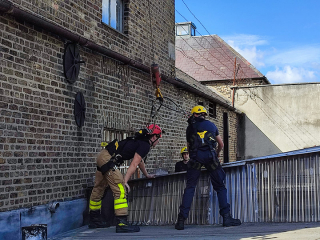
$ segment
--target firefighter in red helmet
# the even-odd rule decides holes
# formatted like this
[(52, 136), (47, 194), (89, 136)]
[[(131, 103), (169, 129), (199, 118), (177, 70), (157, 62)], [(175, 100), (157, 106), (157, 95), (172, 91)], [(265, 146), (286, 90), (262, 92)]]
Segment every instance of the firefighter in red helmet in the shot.
[[(116, 233), (131, 232), (140, 232), (140, 227), (130, 225), (127, 220), (128, 212), (128, 205), (126, 197), (126, 187), (130, 192), (130, 188), (127, 183), (135, 171), (138, 165), (144, 175), (148, 178), (152, 178), (154, 176), (147, 173), (143, 159), (149, 152), (151, 148), (156, 146), (162, 136), (162, 130), (158, 125), (152, 124), (143, 129), (142, 129), (136, 133), (134, 137), (130, 137), (120, 141), (116, 139), (107, 145), (101, 151), (97, 157), (97, 170), (95, 176), (95, 183), (90, 197), (89, 208), (90, 221), (89, 228), (101, 228), (108, 227), (106, 223), (103, 220), (101, 214), (101, 200), (106, 187), (110, 186), (114, 196), (114, 209), (117, 222), (116, 229)], [(124, 177), (121, 173), (118, 168), (125, 160), (129, 160), (133, 159)]]

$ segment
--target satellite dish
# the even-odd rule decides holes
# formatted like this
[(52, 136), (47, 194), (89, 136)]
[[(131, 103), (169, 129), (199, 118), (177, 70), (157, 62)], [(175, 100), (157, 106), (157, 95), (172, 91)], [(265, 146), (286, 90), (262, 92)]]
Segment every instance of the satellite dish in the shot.
[(85, 100), (83, 95), (82, 92), (78, 92), (75, 97), (74, 106), (74, 115), (76, 124), (78, 127), (82, 127), (84, 125), (85, 115), (86, 108), (85, 104)]
[(64, 73), (65, 77), (69, 83), (73, 84), (77, 79), (80, 71), (80, 65), (81, 63), (85, 63), (84, 61), (80, 61), (80, 55), (78, 45), (75, 43), (68, 43), (65, 47), (64, 55), (63, 60), (63, 65)]

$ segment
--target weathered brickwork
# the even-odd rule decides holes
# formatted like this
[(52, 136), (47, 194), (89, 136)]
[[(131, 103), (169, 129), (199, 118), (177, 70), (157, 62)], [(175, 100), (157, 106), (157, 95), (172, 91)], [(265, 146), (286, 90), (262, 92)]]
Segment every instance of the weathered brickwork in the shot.
[[(203, 82), (201, 83), (212, 89), (213, 89), (220, 93), (223, 96), (231, 100), (232, 98), (232, 87), (234, 86), (232, 81), (214, 81), (210, 82)], [(243, 79), (245, 80), (241, 80), (241, 82), (237, 82), (235, 86), (250, 86), (265, 85), (269, 83), (267, 82), (262, 79), (257, 80), (251, 79)]]
[[(236, 154), (237, 152), (237, 141), (238, 131), (237, 133), (238, 126), (238, 122), (239, 112), (235, 114), (234, 110), (230, 110), (231, 102), (227, 100), (217, 93), (219, 91), (205, 87), (201, 84), (198, 83), (195, 79), (183, 72), (179, 69), (176, 69), (176, 74), (178, 78), (182, 79), (186, 82), (188, 82), (190, 86), (195, 86), (205, 94), (213, 94), (218, 102), (228, 102), (229, 107), (222, 106), (221, 104), (216, 104), (216, 117), (212, 118), (208, 117), (209, 120), (215, 123), (219, 130), (220, 135), (225, 142), (226, 140), (223, 135), (223, 114), (226, 113), (228, 114), (229, 146), (229, 163), (237, 160)], [(197, 103), (202, 102), (208, 111), (209, 107), (210, 100), (196, 99), (195, 100)], [(222, 163), (224, 158), (223, 151), (221, 151), (220, 156), (220, 160)], [(196, 82), (199, 85), (195, 85)]]
[(174, 44), (175, 40), (174, 27), (174, 0), (151, 1), (147, 0), (124, 0), (124, 32), (123, 34), (115, 30), (101, 22), (102, 16), (102, 0), (85, 1), (81, 0), (66, 1), (62, 0), (13, 0), (12, 2), (21, 8), (49, 21), (57, 24), (94, 42), (142, 63), (148, 65), (154, 60), (161, 66), (162, 73), (169, 75), (172, 71), (172, 66), (174, 66), (174, 60), (169, 58), (168, 51), (168, 42)]
[[(62, 61), (64, 53), (65, 41), (34, 25), (24, 22), (18, 21), (8, 14), (0, 15), (0, 171), (0, 211), (45, 204), (53, 200), (61, 201), (84, 197), (86, 188), (92, 186), (95, 169), (95, 158), (100, 149), (103, 127), (131, 132), (149, 123), (152, 102), (155, 98), (149, 74), (131, 68), (83, 47), (79, 47), (81, 59), (86, 62), (81, 67), (78, 79), (74, 84), (68, 83), (64, 78)], [(12, 2), (23, 9), (62, 26), (99, 44), (149, 66), (154, 59), (160, 65), (162, 73), (166, 75), (174, 74), (174, 61), (168, 57), (168, 42), (174, 43), (174, 1), (150, 1), (151, 7), (153, 44), (150, 31), (148, 1), (132, 0), (126, 2), (125, 13), (124, 33), (120, 33), (101, 23), (101, 1), (37, 1), (33, 0), (21, 1), (16, 0)], [(159, 168), (173, 172), (175, 162), (180, 160), (180, 150), (186, 143), (185, 139), (186, 119), (170, 101), (166, 101), (155, 120), (166, 132), (157, 147), (152, 150), (147, 162), (147, 170), (151, 172)], [(164, 96), (171, 99), (183, 110), (188, 111), (200, 101), (208, 104), (207, 99), (178, 88), (166, 82), (161, 82), (161, 90)], [(86, 117), (84, 126), (80, 129), (76, 126), (74, 118), (74, 100), (76, 92), (82, 92), (86, 101)], [(236, 129), (236, 113), (217, 105), (217, 119), (212, 119), (222, 130), (222, 113), (226, 111), (230, 112), (230, 133)], [(230, 142), (230, 157), (231, 161), (236, 159), (231, 148)], [(229, 141), (236, 141), (236, 133)]]

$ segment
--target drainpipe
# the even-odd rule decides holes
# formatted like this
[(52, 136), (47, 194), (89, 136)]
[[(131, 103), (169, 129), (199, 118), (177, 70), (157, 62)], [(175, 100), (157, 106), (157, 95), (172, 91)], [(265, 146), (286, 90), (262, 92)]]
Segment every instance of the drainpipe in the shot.
[[(18, 8), (11, 2), (7, 0), (0, 0), (0, 13), (6, 13), (11, 15), (17, 19), (28, 22), (47, 31), (55, 34), (62, 38), (75, 42), (82, 46), (92, 50), (119, 61), (125, 64), (140, 70), (146, 73), (150, 74), (150, 67), (140, 63), (136, 61), (93, 42), (60, 26), (47, 20), (28, 12)], [(163, 75), (161, 75), (162, 79), (163, 80), (172, 84), (187, 90), (198, 95), (202, 96), (227, 108), (235, 111), (235, 109), (226, 102), (222, 101), (211, 96), (181, 81), (181, 80)]]

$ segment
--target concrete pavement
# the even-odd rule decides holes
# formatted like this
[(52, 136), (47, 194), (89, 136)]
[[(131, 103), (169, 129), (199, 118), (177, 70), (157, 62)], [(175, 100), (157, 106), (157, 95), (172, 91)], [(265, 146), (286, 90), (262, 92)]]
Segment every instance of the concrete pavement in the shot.
[(137, 240), (140, 239), (144, 240), (153, 239), (159, 240), (176, 239), (188, 239), (207, 240), (211, 239), (222, 240), (263, 240), (267, 239), (284, 240), (320, 240), (320, 222), (311, 223), (245, 223), (240, 226), (225, 228), (220, 225), (186, 225), (184, 230), (179, 231), (173, 228), (175, 226), (141, 226), (141, 231), (137, 233), (127, 234), (123, 233), (119, 234), (115, 233), (115, 227), (112, 227), (104, 229), (90, 229), (86, 226), (48, 239), (51, 240), (91, 240), (114, 239), (118, 240), (131, 239)]

